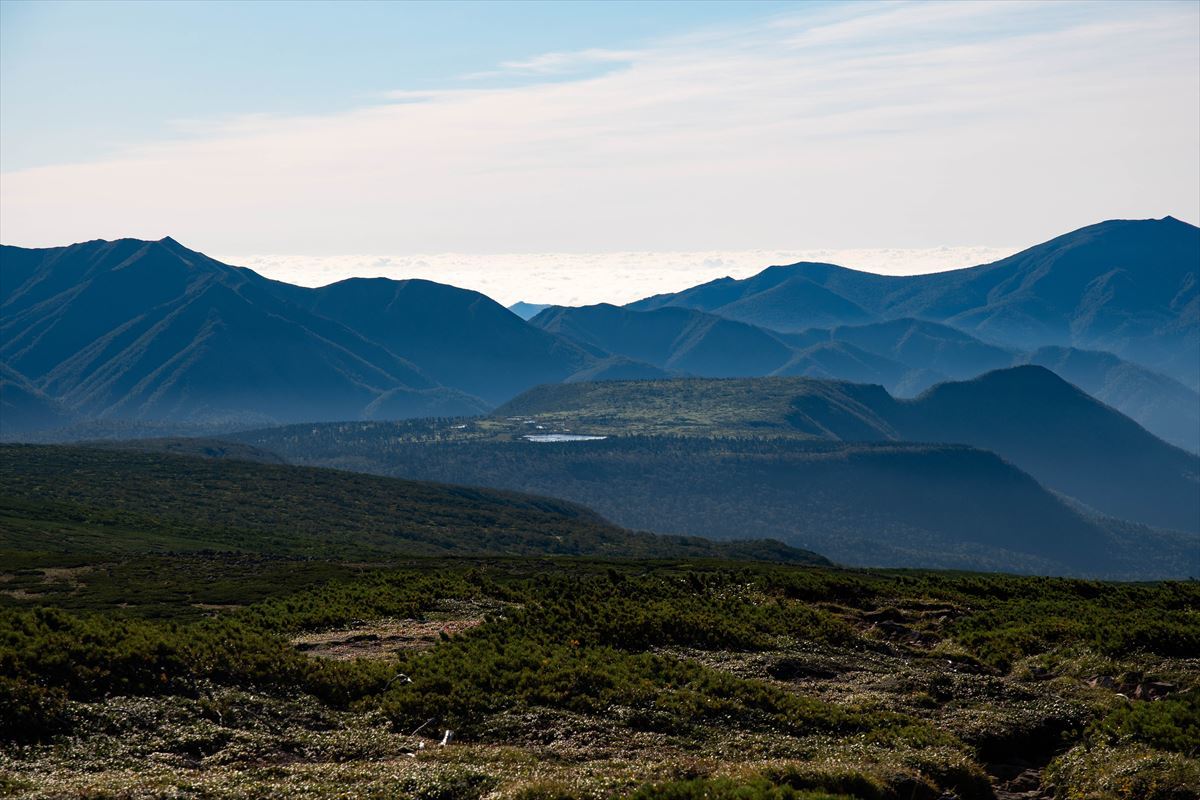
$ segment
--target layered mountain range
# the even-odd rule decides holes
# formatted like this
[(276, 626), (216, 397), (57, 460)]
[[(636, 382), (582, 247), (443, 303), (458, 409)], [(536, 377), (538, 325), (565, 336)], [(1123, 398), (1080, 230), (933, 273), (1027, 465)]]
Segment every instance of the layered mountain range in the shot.
[(10, 438), (84, 419), (239, 427), (299, 421), (381, 419), (482, 413), (540, 383), (700, 375), (704, 376), (805, 375), (880, 384), (899, 396), (912, 396), (934, 384), (1016, 364), (1041, 363), (1179, 447), (1200, 451), (1200, 229), (1169, 217), (1161, 220), (1107, 222), (1084, 228), (990, 265), (925, 276), (891, 278), (819, 263), (772, 267), (747, 280), (724, 279), (628, 305), (545, 309), (528, 322), (478, 293), (421, 280), (352, 279), (318, 288), (291, 286), (209, 258), (170, 239), (98, 241), (48, 249), (0, 248), (0, 356), (4, 435)]
[(1077, 230), (991, 264), (927, 275), (901, 277), (878, 275), (815, 262), (773, 267), (745, 280), (724, 278), (671, 294), (658, 295), (630, 305), (637, 311), (672, 306), (695, 309), (786, 333), (904, 318), (941, 322), (996, 344), (1027, 351), (1050, 345), (1106, 351), (1169, 375), (1195, 390), (1200, 386), (1200, 228), (1170, 217), (1159, 220), (1108, 221)]
[(4, 365), (5, 427), (16, 432), (66, 417), (187, 422), (221, 420), (240, 425), (305, 420), (384, 418), (478, 413), (535, 384), (567, 378), (604, 360), (568, 341), (531, 326), (481, 294), (425, 281), (349, 280), (316, 289), (291, 286), (216, 261), (169, 240), (94, 241), (68, 247), (33, 250), (5, 246), (0, 253), (0, 357)]
[(1200, 446), (1200, 229), (1169, 217), (1162, 220), (1106, 222), (1076, 231), (990, 265), (930, 275), (897, 277), (860, 272), (828, 264), (804, 263), (770, 268), (744, 281), (724, 278), (672, 294), (656, 296), (624, 306), (552, 307), (531, 318), (532, 324), (595, 348), (643, 361), (677, 374), (720, 377), (805, 375), (880, 384), (899, 396), (913, 396), (941, 381), (971, 378), (989, 370), (1026, 363), (1042, 365), (1125, 413), (1163, 439), (1195, 452)]
[[(746, 280), (725, 279), (624, 306), (517, 308), (528, 320), (476, 292), (420, 280), (352, 279), (313, 289), (290, 285), (212, 259), (171, 239), (98, 241), (47, 249), (0, 248), (0, 436), (44, 440), (179, 434), (238, 435), (241, 441), (281, 460), (550, 494), (585, 503), (620, 523), (670, 534), (779, 537), (851, 563), (929, 565), (1131, 577), (1194, 575), (1200, 517), (1200, 228), (1170, 219), (1102, 222), (986, 266), (909, 278), (883, 277), (821, 263), (772, 267)], [(526, 441), (534, 429), (567, 435), (559, 444)], [(604, 441), (571, 442), (572, 431), (610, 437)]]
[(945, 324), (909, 318), (792, 333), (778, 332), (689, 308), (667, 306), (645, 311), (603, 304), (583, 307), (550, 307), (531, 319), (532, 324), (597, 350), (603, 350), (658, 367), (670, 374), (721, 377), (802, 376), (878, 384), (897, 396), (911, 397), (943, 381), (967, 379), (995, 369), (1025, 364), (1043, 365), (1097, 398), (1113, 406), (1165, 440), (1194, 452), (1200, 451), (1200, 394), (1177, 380), (1106, 352), (1051, 345), (1028, 351), (990, 343)]

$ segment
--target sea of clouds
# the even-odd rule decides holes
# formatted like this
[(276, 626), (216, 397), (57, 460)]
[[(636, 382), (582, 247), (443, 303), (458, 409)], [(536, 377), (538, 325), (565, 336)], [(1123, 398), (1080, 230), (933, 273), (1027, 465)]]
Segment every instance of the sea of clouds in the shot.
[(321, 286), (351, 277), (420, 278), (478, 291), (507, 306), (518, 301), (564, 305), (583, 305), (604, 302), (621, 305), (654, 294), (677, 291), (721, 277), (746, 278), (769, 266), (809, 261), (830, 263), (880, 274), (903, 275), (935, 272), (987, 263), (1012, 254), (1017, 248), (976, 246), (972, 247), (760, 250), (688, 252), (548, 253), (302, 256), (294, 255), (217, 255), (221, 261), (250, 268), (267, 277), (304, 286)]

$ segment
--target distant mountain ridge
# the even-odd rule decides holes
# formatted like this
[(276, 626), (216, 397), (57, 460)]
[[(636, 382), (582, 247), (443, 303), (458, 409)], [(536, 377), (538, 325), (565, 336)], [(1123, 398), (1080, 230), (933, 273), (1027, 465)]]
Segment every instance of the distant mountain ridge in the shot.
[(352, 279), (313, 289), (273, 281), (190, 250), (172, 239), (98, 241), (34, 250), (0, 245), (0, 437), (11, 438), (70, 424), (86, 430), (133, 424), (163, 435), (199, 430), (209, 432), (291, 422), (481, 414), (537, 384), (676, 376), (803, 376), (878, 383), (897, 396), (912, 396), (942, 381), (964, 379), (1013, 364), (1036, 363), (1048, 366), (1174, 444), (1200, 452), (1200, 302), (1197, 298), (1200, 228), (1170, 219), (1104, 222), (1062, 236), (991, 265), (900, 279), (820, 263), (772, 267), (747, 280), (724, 279), (625, 306), (544, 309), (529, 322), (478, 293), (421, 280)]
[(765, 327), (792, 332), (908, 317), (945, 323), (994, 343), (1026, 351), (1052, 345), (1107, 351), (1164, 373), (1195, 389), (1200, 388), (1200, 228), (1167, 216), (1159, 220), (1113, 220), (1079, 229), (991, 264), (933, 274), (904, 277), (878, 275), (815, 262), (773, 267), (745, 280), (723, 278), (676, 293), (653, 296), (628, 305), (637, 311), (678, 305)]
[(531, 386), (595, 368), (608, 358), (531, 326), (481, 294), (429, 282), (352, 279), (314, 290), (269, 280), (251, 270), (228, 266), (168, 239), (100, 241), (36, 250), (0, 246), (0, 359), (6, 408), (0, 431), (6, 436), (75, 418), (194, 423), (226, 420), (242, 427), (290, 421), (477, 414)]

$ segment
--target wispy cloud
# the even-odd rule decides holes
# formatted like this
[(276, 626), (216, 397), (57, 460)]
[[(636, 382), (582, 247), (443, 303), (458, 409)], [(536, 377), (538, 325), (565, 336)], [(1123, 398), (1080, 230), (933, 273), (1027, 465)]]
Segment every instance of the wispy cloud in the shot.
[(515, 76), (534, 76), (543, 77), (567, 75), (614, 65), (629, 64), (636, 60), (639, 54), (634, 51), (591, 48), (577, 51), (557, 52), (544, 53), (527, 59), (505, 61), (500, 64), (499, 69), (467, 74), (465, 79), (489, 78)]
[(855, 3), (686, 35), (631, 51), (605, 50), (544, 54), (498, 66), (496, 71), (525, 77), (508, 85), (391, 94), (385, 101), (350, 112), (308, 117), (256, 117), (199, 126), (187, 139), (139, 145), (115, 160), (7, 172), (0, 183), (0, 235), (11, 243), (46, 244), (96, 237), (173, 235), (195, 246), (222, 252), (509, 252), (860, 247), (1038, 241), (1068, 228), (1115, 216), (1200, 216), (1200, 12), (1194, 3), (1003, 3)]

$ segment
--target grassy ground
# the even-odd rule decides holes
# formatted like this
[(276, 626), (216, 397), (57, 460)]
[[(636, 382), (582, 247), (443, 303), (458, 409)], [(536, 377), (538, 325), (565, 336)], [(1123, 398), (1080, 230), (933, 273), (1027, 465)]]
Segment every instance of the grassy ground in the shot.
[(1200, 784), (1200, 588), (1194, 583), (1135, 585), (950, 573), (874, 572), (714, 561), (612, 561), (526, 558), (335, 562), (238, 554), (96, 556), (72, 567), (42, 565), (0, 572), (0, 790), (17, 797), (189, 797), (650, 798), (1191, 798)]

